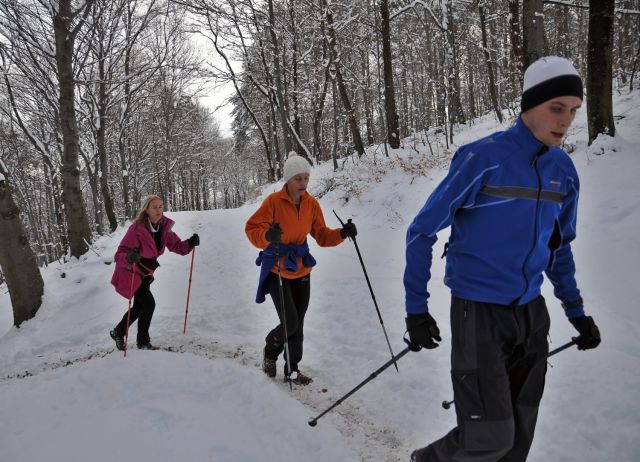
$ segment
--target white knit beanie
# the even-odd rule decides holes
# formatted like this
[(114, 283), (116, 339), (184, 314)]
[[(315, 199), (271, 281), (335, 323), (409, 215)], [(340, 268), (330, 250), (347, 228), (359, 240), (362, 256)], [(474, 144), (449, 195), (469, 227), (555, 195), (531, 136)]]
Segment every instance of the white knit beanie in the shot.
[(523, 92), (521, 102), (521, 110), (524, 112), (551, 99), (562, 96), (576, 96), (583, 100), (583, 87), (581, 78), (575, 68), (570, 61), (564, 58), (555, 56), (547, 56), (539, 59), (530, 65), (526, 70), (524, 76)]
[(311, 169), (311, 166), (307, 160), (293, 152), (290, 152), (289, 156), (284, 165), (283, 172), (283, 178), (285, 182), (297, 175), (303, 173), (310, 173)]

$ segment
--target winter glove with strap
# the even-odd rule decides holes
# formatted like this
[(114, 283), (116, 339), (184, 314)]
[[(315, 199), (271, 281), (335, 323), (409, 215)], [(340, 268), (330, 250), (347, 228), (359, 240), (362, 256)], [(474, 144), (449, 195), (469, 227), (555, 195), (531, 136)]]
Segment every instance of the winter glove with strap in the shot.
[(267, 241), (273, 244), (280, 244), (283, 232), (283, 231), (278, 222), (276, 222), (271, 224), (265, 235)]
[(579, 336), (571, 339), (576, 343), (579, 350), (584, 350), (596, 348), (601, 342), (600, 332), (592, 317), (584, 315), (568, 319), (580, 334)]
[(200, 241), (199, 236), (197, 233), (194, 233), (187, 241), (190, 247), (192, 248), (196, 246), (200, 245)]
[(138, 248), (134, 248), (127, 253), (126, 259), (128, 263), (133, 264), (138, 262), (141, 258), (140, 253), (140, 249)]
[(432, 349), (439, 346), (437, 342), (441, 342), (440, 332), (435, 319), (427, 312), (420, 314), (414, 314), (408, 313), (406, 319), (407, 331), (409, 335), (409, 348), (413, 351), (418, 351), (422, 348)]
[(356, 226), (352, 221), (350, 218), (347, 223), (345, 223), (340, 231), (340, 234), (343, 239), (350, 238), (354, 238), (357, 234), (357, 230)]

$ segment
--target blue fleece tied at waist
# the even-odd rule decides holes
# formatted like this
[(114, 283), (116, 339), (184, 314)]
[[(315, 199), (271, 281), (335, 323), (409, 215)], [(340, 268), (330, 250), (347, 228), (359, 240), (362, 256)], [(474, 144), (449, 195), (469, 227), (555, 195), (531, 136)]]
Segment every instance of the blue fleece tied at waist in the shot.
[[(302, 258), (303, 267), (310, 268), (316, 265), (316, 261), (309, 251), (308, 243), (306, 241), (302, 244), (279, 245), (279, 250), (280, 256), (285, 256), (284, 265), (285, 269), (290, 272), (298, 272), (298, 257)], [(267, 292), (264, 283), (271, 270), (276, 264), (276, 250), (274, 245), (270, 244), (265, 250), (260, 251), (255, 264), (261, 267), (258, 288), (256, 298), (256, 303), (261, 303), (265, 301)]]

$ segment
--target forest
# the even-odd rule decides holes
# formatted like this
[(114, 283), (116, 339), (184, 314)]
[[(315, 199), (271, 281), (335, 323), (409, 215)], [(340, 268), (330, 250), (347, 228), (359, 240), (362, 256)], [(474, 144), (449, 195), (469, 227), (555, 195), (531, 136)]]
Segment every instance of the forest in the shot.
[[(640, 0), (411, 0), (0, 0), (0, 268), (0, 280), (30, 289), (24, 294), (13, 293), (14, 312), (21, 305), (16, 324), (35, 315), (43, 287), (37, 267), (86, 254), (95, 238), (111, 233), (133, 216), (143, 196), (152, 193), (162, 196), (169, 211), (236, 208), (254, 195), (258, 186), (278, 180), (287, 153), (294, 151), (315, 163), (331, 160), (336, 171), (347, 156), (366, 156), (368, 147), (379, 146), (387, 157), (410, 136), (429, 146), (435, 136), (454, 146), (453, 128), (473, 123), (475, 117), (491, 112), (501, 122), (518, 116), (524, 68), (540, 56), (557, 55), (569, 58), (584, 77), (590, 142), (601, 133), (616, 134), (611, 100), (613, 92), (630, 92), (636, 84), (640, 54)], [(230, 85), (234, 90), (224, 103), (232, 106), (231, 134), (222, 133), (213, 108), (202, 104), (202, 98)]]

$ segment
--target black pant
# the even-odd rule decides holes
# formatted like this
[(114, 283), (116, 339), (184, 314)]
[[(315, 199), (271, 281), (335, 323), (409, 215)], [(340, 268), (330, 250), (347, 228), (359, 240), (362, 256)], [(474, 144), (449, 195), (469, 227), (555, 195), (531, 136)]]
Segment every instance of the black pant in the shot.
[[(133, 305), (131, 309), (129, 327), (134, 321), (138, 320), (137, 344), (142, 345), (150, 342), (149, 329), (155, 307), (155, 301), (150, 289), (150, 285), (153, 281), (152, 277), (148, 276), (142, 279), (142, 283), (134, 295)], [(125, 313), (122, 319), (115, 329), (117, 335), (124, 336), (126, 331), (128, 313)]]
[(543, 393), (547, 363), (548, 347), (547, 337), (550, 325), (550, 321), (544, 298), (540, 296), (529, 303), (515, 307), (468, 301), (453, 297), (451, 308), (452, 348), (452, 378), (457, 419), (457, 427), (442, 438), (429, 446), (422, 457), (422, 461), (493, 462), (525, 462), (533, 439), (540, 401)]
[(282, 304), (280, 299), (278, 275), (273, 272), (266, 277), (265, 285), (274, 303), (280, 321), (279, 325), (269, 332), (265, 339), (265, 356), (275, 361), (283, 351), (285, 339), (288, 338), (289, 355), (291, 364), (287, 363), (285, 354), (285, 375), (298, 370), (298, 364), (301, 360), (303, 352), (303, 333), (304, 319), (308, 306), (310, 295), (310, 275), (295, 279), (288, 279), (282, 278), (282, 285), (284, 300), (284, 312), (286, 320), (286, 338), (285, 336), (284, 323), (282, 312)]

